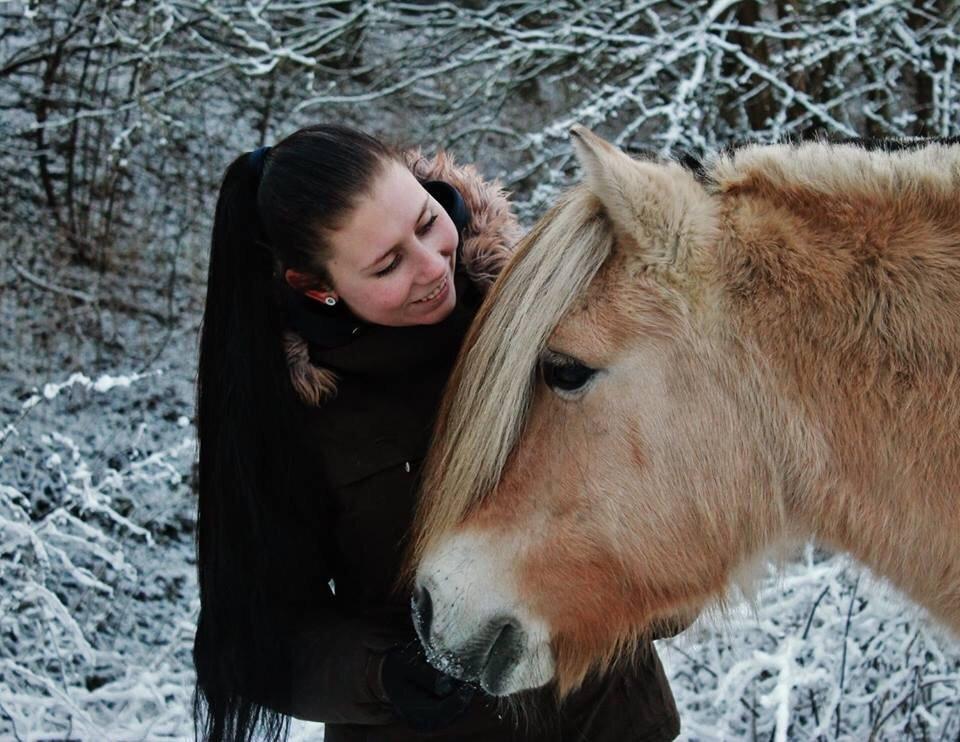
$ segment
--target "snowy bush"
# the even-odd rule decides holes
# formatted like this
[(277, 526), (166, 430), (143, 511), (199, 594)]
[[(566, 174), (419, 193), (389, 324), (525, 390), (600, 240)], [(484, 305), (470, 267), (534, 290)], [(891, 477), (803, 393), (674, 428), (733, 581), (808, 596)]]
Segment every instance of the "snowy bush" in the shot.
[(960, 734), (960, 646), (890, 586), (873, 578), (844, 556), (829, 556), (807, 546), (803, 558), (771, 571), (749, 603), (734, 599), (723, 616), (712, 611), (682, 636), (659, 643), (681, 714), (685, 739), (855, 740), (956, 740)]
[[(89, 378), (77, 373), (62, 384), (49, 384), (20, 401), (18, 419), (4, 429), (0, 470), (0, 738), (140, 739), (187, 736), (193, 677), (189, 653), (197, 610), (192, 544), (193, 506), (189, 483), (195, 444), (189, 420), (191, 401), (158, 374)], [(4, 409), (15, 408), (6, 398)]]

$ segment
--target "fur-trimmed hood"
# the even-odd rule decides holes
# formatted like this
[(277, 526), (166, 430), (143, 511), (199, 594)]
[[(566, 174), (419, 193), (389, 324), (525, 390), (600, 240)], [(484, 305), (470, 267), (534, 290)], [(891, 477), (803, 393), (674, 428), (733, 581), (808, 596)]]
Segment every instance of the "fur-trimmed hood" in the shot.
[[(486, 181), (472, 165), (458, 165), (450, 154), (440, 149), (433, 157), (424, 156), (418, 148), (403, 153), (403, 160), (420, 182), (443, 181), (457, 189), (463, 198), (470, 215), (469, 221), (460, 233), (462, 242), (460, 253), (464, 270), (473, 283), (483, 291), (494, 281), (521, 235), (521, 229), (499, 180)], [(329, 369), (311, 363), (307, 341), (291, 329), (284, 333), (284, 344), (287, 362), (295, 392), (305, 404), (317, 407), (336, 392), (336, 375)]]

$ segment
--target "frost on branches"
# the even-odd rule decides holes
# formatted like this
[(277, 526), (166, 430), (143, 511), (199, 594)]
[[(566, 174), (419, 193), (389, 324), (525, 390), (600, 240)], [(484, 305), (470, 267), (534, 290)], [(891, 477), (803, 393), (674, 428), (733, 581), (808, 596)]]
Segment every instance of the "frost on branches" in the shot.
[(20, 401), (18, 419), (3, 431), (0, 467), (0, 738), (138, 739), (187, 736), (193, 677), (189, 654), (197, 608), (192, 545), (193, 502), (189, 484), (195, 441), (186, 416), (191, 404), (158, 374), (88, 377), (77, 373), (64, 382), (48, 384)]
[(683, 635), (658, 644), (677, 700), (685, 739), (842, 740), (956, 740), (960, 734), (960, 644), (926, 619), (922, 612), (887, 584), (873, 578), (844, 556), (829, 556), (808, 545), (800, 558), (768, 573), (755, 595), (732, 597), (725, 612), (705, 615)]
[[(960, 4), (951, 0), (687, 0), (327, 2), (9, 0), (0, 4), (0, 166), (6, 178), (0, 192), (0, 732), (0, 739), (179, 739), (192, 737), (190, 651), (197, 611), (193, 538), (193, 378), (213, 203), (223, 171), (236, 156), (308, 124), (335, 121), (359, 126), (398, 144), (447, 149), (507, 186), (525, 223), (531, 223), (577, 177), (567, 129), (580, 122), (635, 154), (712, 149), (747, 140), (767, 141), (816, 135), (888, 137), (960, 136)], [(762, 583), (751, 604), (732, 598), (722, 618), (708, 617), (681, 637), (661, 644), (688, 739), (955, 740), (960, 736), (960, 644), (929, 626), (914, 607), (845, 560), (811, 550)], [(294, 738), (318, 739), (318, 726), (294, 725)]]

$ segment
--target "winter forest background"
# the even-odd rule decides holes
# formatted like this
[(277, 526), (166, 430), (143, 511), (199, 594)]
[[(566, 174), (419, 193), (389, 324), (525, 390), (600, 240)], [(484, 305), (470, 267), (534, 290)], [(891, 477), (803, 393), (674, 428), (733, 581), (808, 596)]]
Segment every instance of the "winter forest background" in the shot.
[[(956, 0), (620, 1), (370, 2), (315, 0), (48, 0), (0, 2), (0, 339), (0, 739), (177, 739), (191, 737), (191, 644), (197, 609), (193, 559), (193, 380), (212, 210), (219, 179), (231, 158), (309, 123), (333, 120), (353, 123), (401, 144), (441, 145), (507, 184), (527, 225), (576, 177), (566, 130), (579, 121), (632, 151), (697, 151), (748, 139), (768, 141), (816, 134), (888, 137), (960, 135), (960, 4)], [(689, 739), (957, 739), (960, 734), (960, 646), (925, 621), (920, 611), (848, 562), (810, 547), (762, 584), (752, 603), (733, 600), (727, 614), (709, 616), (682, 637), (660, 644)], [(298, 723), (295, 738), (320, 739), (322, 727)]]

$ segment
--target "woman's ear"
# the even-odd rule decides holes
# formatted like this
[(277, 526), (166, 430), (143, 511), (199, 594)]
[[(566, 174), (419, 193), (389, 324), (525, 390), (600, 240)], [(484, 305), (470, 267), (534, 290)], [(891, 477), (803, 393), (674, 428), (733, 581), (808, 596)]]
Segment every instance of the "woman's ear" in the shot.
[(286, 269), (284, 273), (284, 279), (289, 286), (300, 293), (310, 298), (330, 305), (338, 300), (337, 292), (322, 286), (316, 275), (301, 272), (290, 269)]

